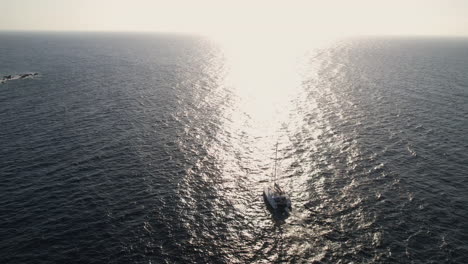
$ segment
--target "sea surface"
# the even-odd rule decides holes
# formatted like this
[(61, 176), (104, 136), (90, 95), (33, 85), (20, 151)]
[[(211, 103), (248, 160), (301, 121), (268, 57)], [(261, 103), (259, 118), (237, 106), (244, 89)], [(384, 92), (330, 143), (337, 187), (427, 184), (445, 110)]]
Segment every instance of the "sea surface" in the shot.
[[(292, 46), (246, 39), (224, 42), (196, 36), (167, 34), (67, 33), (26, 33), (2, 32), (0, 36), (0, 76), (38, 72), (33, 78), (10, 80), (0, 85), (0, 263), (468, 263), (468, 38), (350, 38), (308, 47), (300, 52)], [(261, 192), (272, 180), (276, 142), (278, 146), (278, 182), (292, 198), (293, 211), (287, 219), (277, 219), (267, 210)]]

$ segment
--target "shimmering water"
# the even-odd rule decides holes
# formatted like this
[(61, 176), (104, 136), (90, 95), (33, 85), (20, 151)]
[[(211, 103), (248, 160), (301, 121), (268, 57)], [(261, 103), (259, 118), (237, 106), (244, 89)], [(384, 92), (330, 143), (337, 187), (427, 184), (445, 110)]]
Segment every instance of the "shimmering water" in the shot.
[[(10, 81), (0, 85), (0, 263), (359, 263), (467, 263), (468, 252), (468, 39), (393, 38), (349, 39), (310, 49), (299, 55), (289, 51), (285, 46), (245, 41), (223, 45), (207, 39), (190, 36), (122, 34), (55, 34), (1, 33), (0, 38), (0, 75), (39, 72), (36, 78)], [(279, 145), (279, 181), (294, 202), (292, 215), (282, 222), (272, 219), (260, 194), (271, 178), (276, 141)]]

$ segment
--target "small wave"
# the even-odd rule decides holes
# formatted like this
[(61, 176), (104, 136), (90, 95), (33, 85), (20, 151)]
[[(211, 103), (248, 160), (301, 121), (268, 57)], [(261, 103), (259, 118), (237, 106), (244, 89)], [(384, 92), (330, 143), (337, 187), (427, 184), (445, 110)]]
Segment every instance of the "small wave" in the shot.
[(409, 144), (408, 143), (407, 148), (408, 151), (411, 155), (412, 156), (414, 157), (417, 156), (417, 154), (415, 150), (411, 148)]

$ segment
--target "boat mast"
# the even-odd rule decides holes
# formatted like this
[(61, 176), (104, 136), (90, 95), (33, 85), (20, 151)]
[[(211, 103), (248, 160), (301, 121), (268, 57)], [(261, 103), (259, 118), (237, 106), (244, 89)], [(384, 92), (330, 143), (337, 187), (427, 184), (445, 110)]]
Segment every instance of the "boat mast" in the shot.
[(274, 175), (274, 183), (276, 183), (276, 179), (277, 163), (277, 155), (278, 145), (278, 141), (276, 145), (275, 160)]

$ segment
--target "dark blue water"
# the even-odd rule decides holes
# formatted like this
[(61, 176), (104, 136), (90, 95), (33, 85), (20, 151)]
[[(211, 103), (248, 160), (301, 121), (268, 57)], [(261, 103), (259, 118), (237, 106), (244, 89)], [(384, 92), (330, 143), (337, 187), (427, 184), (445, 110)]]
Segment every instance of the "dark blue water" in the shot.
[[(35, 33), (0, 33), (0, 75), (39, 72), (34, 78), (7, 81), (0, 86), (0, 263), (362, 263), (466, 263), (468, 258), (468, 39), (396, 38), (348, 39), (313, 48), (294, 57), (287, 51), (244, 41), (238, 50), (231, 42), (229, 48), (206, 38), (179, 35)], [(266, 209), (261, 192), (271, 179), (276, 141), (279, 145), (278, 181), (291, 196), (294, 212), (284, 221), (276, 221)], [(294, 58), (295, 66), (288, 65), (285, 58)]]

